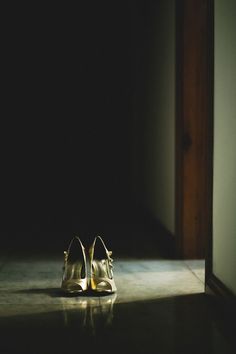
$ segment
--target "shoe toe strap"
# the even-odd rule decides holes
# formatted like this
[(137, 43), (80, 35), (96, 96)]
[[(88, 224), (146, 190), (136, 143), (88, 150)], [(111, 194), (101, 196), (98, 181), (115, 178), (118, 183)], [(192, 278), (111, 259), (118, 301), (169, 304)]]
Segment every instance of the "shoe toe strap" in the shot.
[(112, 280), (108, 278), (101, 278), (97, 280), (97, 282), (96, 287), (97, 291), (106, 291), (113, 292), (114, 290), (113, 280)]
[(86, 279), (75, 280), (71, 279), (71, 280), (64, 281), (63, 288), (67, 289), (69, 291), (76, 291), (81, 292), (86, 290), (87, 286), (87, 284)]

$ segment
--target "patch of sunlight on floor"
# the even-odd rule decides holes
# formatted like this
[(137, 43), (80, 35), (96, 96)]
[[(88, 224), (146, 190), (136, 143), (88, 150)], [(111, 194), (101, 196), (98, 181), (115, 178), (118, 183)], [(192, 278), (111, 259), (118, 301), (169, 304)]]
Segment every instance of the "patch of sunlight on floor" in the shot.
[(126, 303), (167, 298), (177, 296), (202, 293), (204, 292), (204, 261), (158, 260), (149, 260), (119, 259), (114, 262), (114, 274), (116, 283), (118, 290), (113, 296), (103, 297), (86, 296), (66, 297), (60, 292), (60, 283), (62, 275), (62, 263), (56, 260), (52, 261), (42, 260), (24, 262), (18, 261), (10, 261), (5, 263), (1, 270), (0, 275), (1, 286), (0, 293), (0, 316), (9, 316), (19, 314), (27, 314), (49, 312), (70, 309), (82, 309), (87, 307), (106, 306), (110, 306), (116, 303)]

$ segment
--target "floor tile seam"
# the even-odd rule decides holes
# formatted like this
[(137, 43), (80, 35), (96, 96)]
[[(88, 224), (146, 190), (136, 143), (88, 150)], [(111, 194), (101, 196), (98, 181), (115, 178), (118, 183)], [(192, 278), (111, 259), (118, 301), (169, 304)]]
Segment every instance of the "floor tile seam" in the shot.
[(187, 265), (186, 266), (195, 277), (196, 278), (204, 285), (205, 285), (205, 282), (201, 280), (201, 279), (192, 269), (189, 264), (185, 261), (183, 262)]

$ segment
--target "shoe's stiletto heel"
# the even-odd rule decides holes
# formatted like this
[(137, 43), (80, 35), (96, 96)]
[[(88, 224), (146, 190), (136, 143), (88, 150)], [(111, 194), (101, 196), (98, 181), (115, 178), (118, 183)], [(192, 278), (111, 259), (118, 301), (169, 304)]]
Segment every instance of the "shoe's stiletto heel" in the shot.
[(113, 275), (113, 269), (112, 271), (113, 266), (112, 264), (113, 260), (111, 257), (113, 251), (108, 251), (106, 247), (104, 242), (100, 236), (96, 236), (92, 245), (89, 250), (90, 262), (90, 286), (91, 290), (101, 293), (113, 293), (117, 291)]
[(63, 291), (69, 294), (78, 294), (83, 292), (87, 290), (88, 286), (86, 259), (85, 250), (83, 245), (79, 237), (75, 236), (70, 243), (67, 251), (64, 251), (64, 260), (63, 275), (61, 287)]

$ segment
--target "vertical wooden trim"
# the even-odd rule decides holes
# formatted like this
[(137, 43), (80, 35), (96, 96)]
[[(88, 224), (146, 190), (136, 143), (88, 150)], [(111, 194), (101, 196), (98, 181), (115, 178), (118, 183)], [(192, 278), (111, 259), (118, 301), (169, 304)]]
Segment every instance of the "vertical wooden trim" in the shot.
[(182, 143), (183, 120), (181, 118), (183, 110), (183, 94), (182, 90), (183, 84), (183, 42), (182, 37), (183, 33), (184, 13), (184, 0), (179, 0), (177, 4), (176, 0), (176, 39), (175, 43), (176, 49), (176, 90), (175, 88), (176, 96), (176, 115), (175, 138), (175, 224), (176, 246), (176, 250), (177, 256), (181, 255), (183, 247), (183, 240), (182, 236), (183, 232), (182, 228), (183, 202), (182, 195), (183, 197), (183, 162), (181, 149), (180, 147)]
[(176, 231), (178, 256), (185, 258), (205, 258), (206, 240), (209, 232), (210, 212), (212, 180), (212, 130), (212, 111), (209, 97), (212, 97), (212, 75), (210, 67), (211, 61), (209, 57), (211, 45), (211, 21), (210, 16), (211, 0), (180, 0), (176, 6)]

